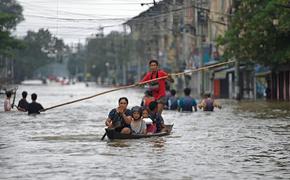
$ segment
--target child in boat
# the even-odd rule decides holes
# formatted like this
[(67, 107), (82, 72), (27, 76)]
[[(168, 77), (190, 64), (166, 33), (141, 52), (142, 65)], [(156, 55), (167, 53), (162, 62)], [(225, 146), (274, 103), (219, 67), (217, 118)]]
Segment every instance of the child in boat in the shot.
[(149, 117), (153, 120), (153, 124), (157, 125), (156, 126), (156, 131), (154, 133), (162, 132), (166, 132), (167, 130), (166, 126), (164, 125), (164, 121), (162, 117), (158, 111), (158, 103), (155, 101), (154, 101), (149, 104)]
[(156, 124), (153, 123), (153, 121), (149, 116), (149, 109), (145, 107), (144, 107), (142, 111), (142, 116), (144, 121), (145, 121), (147, 128), (147, 134), (154, 134), (152, 133), (156, 132)]
[(141, 105), (143, 107), (148, 107), (151, 102), (156, 100), (155, 99), (153, 96), (153, 92), (150, 90), (146, 90), (144, 94), (144, 96), (142, 100)]
[(138, 106), (134, 106), (131, 110), (132, 116), (132, 120), (130, 126), (131, 126), (132, 134), (146, 134), (146, 129), (147, 129), (145, 121), (142, 118), (142, 108)]
[(184, 94), (185, 96), (180, 98), (178, 101), (178, 106), (180, 111), (183, 112), (192, 112), (194, 107), (195, 112), (196, 110), (197, 112), (197, 105), (196, 100), (192, 97), (190, 96), (191, 90), (190, 88), (185, 88), (184, 90)]

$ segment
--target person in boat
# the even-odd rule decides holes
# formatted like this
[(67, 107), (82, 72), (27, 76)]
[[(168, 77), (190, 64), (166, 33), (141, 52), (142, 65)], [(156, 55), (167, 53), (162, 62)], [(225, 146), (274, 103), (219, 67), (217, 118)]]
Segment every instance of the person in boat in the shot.
[(176, 96), (176, 90), (172, 89), (170, 92), (171, 95), (168, 100), (168, 109), (171, 110), (177, 110), (178, 106), (178, 105), (177, 101), (178, 103), (178, 98)]
[(28, 92), (24, 91), (22, 93), (22, 98), (23, 99), (19, 100), (17, 108), (19, 111), (26, 112), (28, 108), (28, 104), (29, 104), (26, 99), (27, 95), (27, 93)]
[(35, 114), (40, 114), (40, 112), (43, 108), (44, 109), (42, 105), (40, 103), (36, 102), (37, 96), (37, 94), (33, 93), (32, 95), (31, 93), (31, 98), (32, 102), (28, 104), (28, 108), (27, 109), (28, 115)]
[(146, 134), (147, 127), (145, 122), (142, 118), (142, 108), (138, 106), (134, 106), (134, 108), (133, 106), (131, 110), (132, 116), (132, 120), (130, 125), (132, 132), (132, 134)]
[(148, 90), (146, 90), (144, 94), (144, 97), (142, 99), (141, 106), (144, 107), (148, 107), (151, 102), (156, 100), (155, 99), (153, 96), (153, 95), (152, 91)]
[(157, 60), (153, 59), (149, 61), (149, 63), (150, 71), (148, 72), (140, 82), (141, 83), (150, 80), (163, 77), (167, 77), (166, 78), (155, 81), (148, 83), (149, 85), (149, 89), (153, 92), (153, 96), (157, 102), (158, 104), (158, 113), (161, 114), (166, 103), (166, 99), (165, 94), (166, 96), (166, 89), (165, 91), (166, 85), (166, 80), (168, 80), (171, 82), (173, 82), (173, 80), (169, 74), (168, 74), (164, 71), (158, 68), (159, 63), (158, 62)]
[(6, 93), (6, 97), (4, 101), (4, 111), (7, 112), (7, 111), (11, 111), (12, 108), (11, 101), (12, 92), (10, 91), (6, 91), (5, 95)]
[(152, 133), (156, 132), (157, 128), (156, 130), (156, 126), (157, 125), (153, 124), (153, 120), (149, 117), (149, 108), (145, 107), (143, 107), (142, 112), (142, 116), (144, 121), (145, 121), (147, 128), (147, 134), (154, 134)]
[(118, 103), (118, 107), (113, 109), (109, 112), (108, 118), (106, 119), (105, 123), (108, 128), (115, 128), (115, 130), (124, 134), (130, 134), (131, 132), (130, 126), (132, 118), (131, 112), (128, 108), (127, 110), (128, 103), (128, 99), (125, 97), (120, 97)]
[(201, 109), (203, 109), (203, 111), (214, 111), (215, 106), (216, 107), (220, 109), (222, 108), (220, 104), (212, 98), (211, 99), (211, 95), (210, 93), (206, 93), (204, 96), (204, 98), (198, 106)]
[(196, 100), (192, 97), (190, 96), (191, 90), (190, 88), (185, 88), (184, 91), (184, 97), (181, 97), (178, 101), (178, 107), (179, 111), (184, 112), (193, 112), (193, 108), (195, 112), (196, 110), (197, 112), (197, 105)]
[(149, 116), (153, 121), (153, 125), (156, 126), (156, 130), (152, 133), (166, 132), (167, 130), (162, 117), (160, 113), (159, 115), (158, 108), (158, 102), (154, 101), (149, 104)]

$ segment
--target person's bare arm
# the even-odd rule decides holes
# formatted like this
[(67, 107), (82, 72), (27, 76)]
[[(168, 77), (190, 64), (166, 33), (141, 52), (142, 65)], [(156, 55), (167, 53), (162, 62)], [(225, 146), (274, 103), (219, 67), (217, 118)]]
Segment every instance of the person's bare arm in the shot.
[(168, 76), (167, 79), (169, 82), (173, 83), (174, 81), (174, 80), (170, 74), (166, 75)]
[(117, 110), (117, 112), (121, 115), (124, 120), (126, 124), (131, 124), (132, 117), (131, 116), (127, 116), (125, 113), (125, 109), (124, 109), (120, 107), (118, 107)]
[(131, 124), (132, 118), (131, 116), (126, 116), (126, 114), (124, 113), (122, 113), (122, 116), (126, 124)]
[(205, 107), (205, 103), (203, 99), (198, 105), (199, 109), (201, 109)]
[(218, 101), (217, 103), (216, 99), (213, 104), (215, 108), (216, 107), (220, 109), (222, 108), (222, 107)]
[(109, 118), (107, 118), (105, 122), (105, 125), (110, 128), (112, 128), (112, 120)]

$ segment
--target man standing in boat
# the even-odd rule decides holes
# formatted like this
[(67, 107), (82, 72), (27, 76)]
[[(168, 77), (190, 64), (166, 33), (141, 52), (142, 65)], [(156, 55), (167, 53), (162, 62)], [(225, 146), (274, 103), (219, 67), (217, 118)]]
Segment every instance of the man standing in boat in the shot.
[(148, 72), (140, 82), (140, 84), (141, 84), (146, 81), (148, 81), (150, 80), (164, 77), (165, 78), (154, 81), (148, 83), (149, 87), (149, 91), (150, 89), (153, 93), (153, 95), (158, 104), (158, 113), (161, 115), (162, 112), (165, 104), (166, 104), (166, 80), (169, 80), (170, 82), (174, 82), (170, 75), (168, 74), (164, 71), (158, 68), (159, 64), (157, 60), (153, 59), (149, 61), (149, 63), (150, 71)]

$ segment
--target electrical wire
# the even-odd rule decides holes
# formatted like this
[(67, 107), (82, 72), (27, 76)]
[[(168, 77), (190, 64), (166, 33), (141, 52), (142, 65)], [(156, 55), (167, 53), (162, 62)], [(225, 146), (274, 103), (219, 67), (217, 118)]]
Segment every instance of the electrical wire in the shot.
[[(62, 12), (73, 15), (82, 15), (86, 16), (91, 17), (90, 14), (85, 14), (61, 11), (60, 11), (58, 6), (57, 8), (57, 17), (28, 14), (24, 16), (38, 18), (50, 20), (65, 21), (71, 22), (102, 21), (126, 21), (127, 19), (127, 22), (121, 24), (109, 25), (102, 25), (99, 27), (104, 28), (109, 28), (119, 26), (121, 26), (129, 21), (134, 23), (135, 24), (157, 23), (167, 23), (162, 19), (158, 19), (159, 17), (162, 18), (166, 19), (168, 14), (177, 15), (183, 13), (182, 10), (193, 8), (200, 10), (206, 11), (208, 14), (211, 13), (219, 14), (223, 16), (232, 16), (229, 14), (215, 11), (211, 11), (208, 9), (193, 5), (189, 6), (172, 9), (170, 9), (166, 11), (162, 12), (154, 10), (155, 6), (154, 6), (143, 12), (140, 15), (130, 19), (128, 18), (67, 18), (59, 17), (59, 12)], [(61, 26), (60, 27), (58, 23), (56, 27), (49, 27), (48, 25), (48, 28), (56, 28), (58, 31), (58, 28), (73, 29), (81, 29), (83, 28), (78, 27)], [(82, 29), (85, 30), (96, 30), (96, 28), (84, 28)], [(29, 8), (32, 9), (35, 7), (39, 9), (40, 6), (33, 6)], [(214, 21), (209, 19), (212, 23), (219, 23), (218, 21)], [(127, 5), (130, 4), (139, 4), (137, 3), (126, 3)], [(104, 4), (108, 5), (109, 4), (115, 4), (113, 3), (103, 3)], [(146, 16), (141, 16), (142, 14), (146, 14)], [(47, 9), (45, 10), (49, 11), (51, 10)], [(161, 1), (157, 4), (162, 3)], [(181, 17), (179, 18), (185, 18), (183, 17), (185, 16)], [(96, 5), (93, 2), (92, 4)], [(102, 3), (99, 3), (100, 6)], [(28, 4), (30, 3), (25, 3)]]

